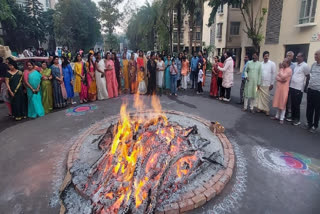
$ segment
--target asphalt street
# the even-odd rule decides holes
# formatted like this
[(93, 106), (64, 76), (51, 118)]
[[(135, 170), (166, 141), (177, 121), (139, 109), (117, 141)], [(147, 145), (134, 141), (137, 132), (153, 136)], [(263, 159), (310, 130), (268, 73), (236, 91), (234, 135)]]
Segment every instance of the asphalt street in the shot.
[[(241, 111), (242, 106), (238, 104), (239, 100), (240, 76), (236, 74), (235, 85), (232, 89), (232, 98), (231, 103), (225, 103), (209, 97), (209, 78), (208, 76), (204, 95), (198, 95), (193, 91), (179, 92), (177, 98), (165, 95), (160, 97), (163, 109), (170, 109), (198, 115), (208, 120), (220, 122), (226, 129), (226, 134), (235, 149), (236, 159), (236, 169), (230, 182), (220, 195), (202, 207), (189, 213), (251, 213), (295, 213), (299, 214), (320, 213), (320, 133), (312, 134), (302, 127), (296, 127), (288, 123), (281, 125), (263, 114), (258, 113), (254, 114)], [(56, 111), (44, 117), (32, 120), (30, 119), (20, 122), (11, 121), (6, 115), (5, 105), (0, 103), (0, 213), (18, 214), (22, 213), (43, 214), (58, 213), (60, 207), (57, 193), (66, 170), (66, 159), (68, 151), (77, 135), (85, 130), (96, 122), (113, 115), (119, 114), (119, 110), (123, 101), (128, 101), (131, 109), (134, 97), (130, 95), (123, 95), (118, 98), (105, 101), (98, 101), (93, 104), (98, 108), (80, 116), (67, 116), (66, 110)], [(306, 103), (304, 94), (301, 113), (302, 122), (306, 123), (305, 114)], [(143, 96), (146, 105), (150, 105), (150, 97)]]

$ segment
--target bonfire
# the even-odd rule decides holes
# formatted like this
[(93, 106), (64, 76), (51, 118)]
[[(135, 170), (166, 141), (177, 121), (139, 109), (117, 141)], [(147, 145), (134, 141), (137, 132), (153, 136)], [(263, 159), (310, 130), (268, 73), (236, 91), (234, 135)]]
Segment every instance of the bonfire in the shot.
[[(109, 126), (105, 133), (100, 139), (98, 144), (99, 149), (103, 150), (103, 154), (99, 160), (90, 168), (86, 175), (86, 179), (77, 179), (77, 176), (84, 176), (78, 170), (70, 170), (73, 174), (73, 180), (78, 192), (85, 198), (91, 201), (92, 207), (92, 213), (102, 214), (123, 213), (154, 213), (156, 209), (164, 203), (176, 192), (189, 182), (189, 180), (197, 176), (198, 170), (205, 161), (208, 162), (218, 164), (215, 160), (206, 158), (202, 149), (211, 142), (201, 138), (198, 134), (197, 127), (191, 124), (189, 127), (183, 127), (175, 122), (169, 121), (165, 114), (162, 112), (160, 103), (156, 96), (152, 96), (152, 114), (129, 114), (127, 111), (127, 104), (123, 104), (120, 111), (120, 118), (118, 122)], [(135, 98), (134, 106), (138, 112), (147, 112), (138, 95)]]

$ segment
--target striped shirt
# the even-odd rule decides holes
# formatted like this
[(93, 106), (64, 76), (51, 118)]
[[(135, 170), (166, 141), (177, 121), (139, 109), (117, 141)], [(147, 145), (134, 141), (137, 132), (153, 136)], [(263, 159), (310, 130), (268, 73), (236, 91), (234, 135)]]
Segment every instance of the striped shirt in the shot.
[(318, 63), (316, 62), (312, 65), (310, 73), (310, 79), (308, 88), (311, 88), (309, 89), (320, 91), (320, 64), (316, 64)]

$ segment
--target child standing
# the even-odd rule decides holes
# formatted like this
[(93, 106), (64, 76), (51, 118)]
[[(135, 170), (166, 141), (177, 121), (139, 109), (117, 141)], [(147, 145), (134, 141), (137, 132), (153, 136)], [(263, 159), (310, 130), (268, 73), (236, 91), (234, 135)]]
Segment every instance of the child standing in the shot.
[(202, 69), (201, 67), (201, 63), (199, 63), (198, 66), (199, 71), (198, 78), (198, 89), (197, 94), (203, 94), (203, 90), (202, 88), (203, 82), (203, 78), (204, 74)]
[(144, 79), (145, 78), (144, 67), (141, 67), (138, 74), (138, 84), (139, 82), (138, 88), (138, 92), (139, 94), (143, 94), (143, 95), (147, 93), (147, 89)]

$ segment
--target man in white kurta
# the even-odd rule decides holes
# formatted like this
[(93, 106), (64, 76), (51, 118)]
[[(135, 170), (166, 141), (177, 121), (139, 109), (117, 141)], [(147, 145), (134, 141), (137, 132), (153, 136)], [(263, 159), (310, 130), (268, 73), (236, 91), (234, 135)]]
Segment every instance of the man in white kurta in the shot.
[(276, 67), (275, 63), (270, 60), (269, 59), (269, 52), (265, 51), (263, 54), (264, 61), (260, 64), (262, 65), (261, 85), (257, 92), (256, 107), (259, 111), (263, 111), (265, 112), (268, 117), (269, 115), (270, 109), (269, 105), (270, 101), (270, 92), (273, 88), (276, 72)]

